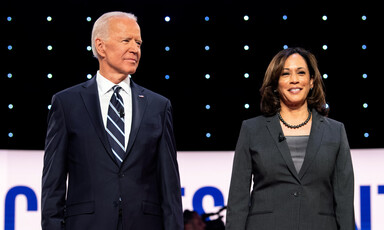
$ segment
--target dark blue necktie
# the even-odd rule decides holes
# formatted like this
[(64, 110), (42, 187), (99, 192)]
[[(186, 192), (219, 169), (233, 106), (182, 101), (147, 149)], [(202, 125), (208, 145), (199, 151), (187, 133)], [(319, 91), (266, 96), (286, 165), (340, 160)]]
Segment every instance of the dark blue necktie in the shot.
[(110, 101), (109, 106), (107, 120), (107, 125), (106, 130), (108, 134), (108, 138), (112, 151), (116, 158), (119, 165), (123, 162), (125, 151), (125, 144), (124, 121), (124, 105), (123, 100), (119, 93), (121, 86), (115, 85), (112, 89), (114, 91)]

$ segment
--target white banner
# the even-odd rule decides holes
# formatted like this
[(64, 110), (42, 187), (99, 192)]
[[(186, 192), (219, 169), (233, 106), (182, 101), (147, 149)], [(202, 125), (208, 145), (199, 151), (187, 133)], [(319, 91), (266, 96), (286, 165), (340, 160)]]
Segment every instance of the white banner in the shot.
[[(40, 230), (40, 213), (41, 177), (43, 162), (43, 151), (0, 150), (0, 229), (9, 230)], [(232, 166), (233, 156), (232, 152), (179, 152), (178, 157), (181, 179), (183, 208), (200, 212), (217, 213), (227, 202)], [(352, 150), (352, 154), (355, 176), (355, 207), (356, 225), (359, 230), (384, 230), (384, 149), (368, 149), (366, 150)], [(217, 215), (210, 218), (215, 219)], [(225, 211), (221, 212), (223, 216)]]

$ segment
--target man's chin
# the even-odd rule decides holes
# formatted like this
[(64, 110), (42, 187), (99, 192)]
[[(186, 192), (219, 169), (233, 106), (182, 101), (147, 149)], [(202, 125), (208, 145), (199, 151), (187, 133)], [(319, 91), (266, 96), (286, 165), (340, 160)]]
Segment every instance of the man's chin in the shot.
[(127, 68), (125, 71), (125, 73), (130, 74), (134, 74), (136, 72), (137, 68), (137, 66), (135, 67)]
[(129, 70), (121, 71), (122, 74), (127, 76), (130, 75), (134, 75), (132, 74), (136, 73), (136, 69), (131, 69)]

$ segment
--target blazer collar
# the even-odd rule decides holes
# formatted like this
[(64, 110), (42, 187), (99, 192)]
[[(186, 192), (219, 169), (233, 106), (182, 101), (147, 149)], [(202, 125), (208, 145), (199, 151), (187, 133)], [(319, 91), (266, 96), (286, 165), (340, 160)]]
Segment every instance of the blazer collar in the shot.
[(277, 113), (276, 115), (269, 117), (266, 118), (266, 124), (270, 134), (283, 158), (289, 170), (294, 177), (299, 181), (300, 181), (294, 165), (292, 159), (289, 148), (286, 141), (285, 141), (283, 132), (278, 118)]
[(135, 83), (131, 80), (130, 85), (131, 83), (132, 99), (132, 121), (131, 130), (127, 147), (125, 159), (128, 156), (131, 150), (137, 136), (140, 125), (147, 105), (147, 96), (145, 93), (145, 89)]
[(303, 164), (299, 173), (299, 178), (302, 179), (308, 169), (315, 158), (318, 152), (322, 142), (324, 129), (324, 117), (319, 114), (318, 113), (314, 108), (312, 111), (312, 123), (311, 130), (307, 146), (306, 154), (304, 160)]
[(322, 141), (323, 131), (323, 123), (324, 119), (316, 110), (312, 110), (312, 124), (305, 157), (303, 164), (299, 173), (297, 173), (293, 163), (289, 148), (287, 143), (283, 137), (283, 132), (277, 115), (272, 116), (266, 118), (266, 124), (270, 134), (281, 154), (287, 165), (289, 170), (294, 177), (300, 182), (316, 156)]
[[(118, 164), (111, 150), (111, 149), (102, 119), (99, 99), (96, 79), (95, 77), (88, 81), (83, 84), (84, 89), (81, 93), (83, 100), (89, 116), (91, 120), (94, 125), (96, 132), (104, 146), (106, 150), (114, 162), (118, 165)], [(134, 143), (146, 108), (147, 102), (147, 97), (144, 88), (136, 84), (131, 80), (130, 82), (132, 93), (132, 119), (131, 130), (127, 147), (125, 158), (126, 159), (130, 152)]]
[(92, 79), (84, 83), (83, 86), (84, 89), (80, 93), (87, 111), (90, 118), (95, 128), (97, 134), (105, 149), (108, 153), (117, 166), (118, 164), (116, 159), (111, 150), (111, 149), (102, 119), (98, 91), (96, 77), (93, 77)]

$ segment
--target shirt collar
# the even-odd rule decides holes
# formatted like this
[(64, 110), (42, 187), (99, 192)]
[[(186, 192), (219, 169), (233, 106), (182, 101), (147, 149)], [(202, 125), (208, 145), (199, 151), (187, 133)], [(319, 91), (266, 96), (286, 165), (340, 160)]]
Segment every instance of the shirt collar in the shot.
[[(101, 95), (103, 95), (107, 93), (111, 90), (112, 90), (112, 87), (117, 85), (107, 79), (103, 76), (101, 75), (99, 71), (97, 71), (96, 79), (98, 86), (99, 91)], [(126, 93), (130, 95), (131, 94), (130, 85), (130, 75), (123, 80), (123, 81), (118, 84)]]

